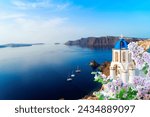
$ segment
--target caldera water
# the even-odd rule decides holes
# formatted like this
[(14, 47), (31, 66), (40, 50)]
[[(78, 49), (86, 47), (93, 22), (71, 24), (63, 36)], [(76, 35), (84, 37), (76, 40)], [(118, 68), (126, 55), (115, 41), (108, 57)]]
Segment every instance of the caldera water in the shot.
[[(75, 46), (67, 46), (62, 44), (58, 45), (50, 44), (46, 44), (44, 45), (35, 45), (30, 47), (2, 48), (0, 50), (0, 99), (3, 100), (55, 100), (60, 99), (73, 100), (80, 99), (92, 92), (100, 87), (100, 83), (94, 82), (94, 77), (95, 76), (91, 75), (92, 69), (89, 65), (91, 60), (95, 60), (99, 63), (102, 63), (106, 61), (111, 61), (111, 55), (112, 57), (111, 49), (95, 49), (83, 48)], [(67, 82), (67, 78), (73, 73), (76, 75), (71, 82)], [(73, 72), (77, 69), (77, 65), (81, 70), (80, 74)]]

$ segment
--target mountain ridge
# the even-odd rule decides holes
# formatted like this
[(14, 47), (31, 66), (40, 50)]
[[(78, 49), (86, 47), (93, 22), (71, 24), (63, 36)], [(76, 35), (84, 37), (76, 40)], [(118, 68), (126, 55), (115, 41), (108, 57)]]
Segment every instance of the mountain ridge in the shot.
[[(91, 37), (83, 38), (73, 41), (68, 41), (64, 44), (67, 45), (71, 46), (75, 45), (83, 47), (87, 47), (91, 48), (96, 47), (105, 47), (110, 48), (114, 47), (115, 43), (121, 38), (118, 36), (103, 36), (101, 37)], [(127, 42), (135, 41), (139, 41), (146, 40), (149, 38), (144, 38), (128, 37), (124, 37), (124, 40), (125, 38)]]

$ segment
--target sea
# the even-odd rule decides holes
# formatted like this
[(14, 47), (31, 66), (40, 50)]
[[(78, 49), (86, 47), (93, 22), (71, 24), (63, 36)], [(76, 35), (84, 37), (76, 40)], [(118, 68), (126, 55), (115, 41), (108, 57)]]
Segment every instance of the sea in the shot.
[[(94, 81), (94, 76), (90, 73), (94, 70), (89, 66), (90, 61), (94, 60), (101, 64), (106, 61), (111, 61), (112, 55), (112, 49), (101, 48), (97, 49), (98, 48), (86, 48), (75, 46), (68, 46), (61, 44), (57, 45), (51, 44), (45, 44), (43, 45), (36, 45), (25, 47), (19, 47), (11, 48), (13, 47), (4, 48), (0, 48), (0, 100), (57, 100), (61, 99), (70, 100), (75, 100), (80, 99), (98, 89), (102, 85)], [(68, 82), (67, 79), (72, 74), (76, 74), (72, 81)], [(79, 73), (74, 73), (77, 67), (82, 71)]]

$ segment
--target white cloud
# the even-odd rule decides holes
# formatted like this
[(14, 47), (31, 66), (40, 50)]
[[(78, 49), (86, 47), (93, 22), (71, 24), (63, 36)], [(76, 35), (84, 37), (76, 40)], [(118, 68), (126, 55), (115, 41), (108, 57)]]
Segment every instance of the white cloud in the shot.
[[(44, 42), (48, 43), (53, 42), (64, 42), (68, 40), (72, 40), (73, 36), (75, 39), (79, 37), (79, 35), (83, 35), (83, 31), (84, 32), (82, 28), (69, 23), (70, 21), (68, 17), (63, 17), (61, 13), (59, 17), (59, 13), (48, 14), (49, 11), (53, 9), (55, 11), (60, 10), (60, 11), (65, 9), (69, 7), (70, 3), (55, 3), (51, 1), (53, 0), (12, 0), (13, 4), (13, 7), (11, 7), (12, 11), (3, 10), (3, 13), (0, 12), (0, 43), (25, 43)], [(50, 8), (45, 10), (41, 10), (40, 9), (41, 12), (32, 11), (32, 9), (37, 9), (40, 8)], [(47, 14), (42, 14), (45, 12), (43, 11), (47, 11)]]
[(60, 27), (65, 24), (67, 20), (67, 18), (55, 17), (57, 18), (52, 18), (48, 20), (38, 20), (23, 18), (16, 18), (15, 20), (15, 24), (21, 28), (21, 30), (24, 30), (29, 31), (27, 30), (31, 31), (30, 30), (38, 31), (40, 28), (41, 30), (47, 28), (53, 28), (58, 27), (62, 28)]
[(13, 22), (5, 23), (0, 22), (1, 27), (0, 28), (1, 35), (0, 36), (0, 43), (26, 43), (43, 42), (47, 43), (60, 42), (64, 42), (68, 40), (72, 39), (72, 37), (76, 38), (78, 36), (82, 33), (83, 34), (84, 30), (83, 32), (82, 28), (79, 28), (68, 23), (69, 18), (59, 17), (55, 17), (57, 18), (52, 18), (48, 20), (36, 20), (24, 18), (16, 18)]
[(33, 2), (29, 1), (19, 0), (15, 0), (11, 2), (13, 3), (12, 4), (16, 7), (23, 10), (33, 9), (44, 8), (50, 8), (58, 10), (62, 10), (65, 9), (70, 6), (70, 3), (60, 3), (62, 4), (53, 3), (52, 0), (35, 0), (34, 2), (32, 1)]
[(25, 14), (17, 13), (11, 14), (13, 13), (0, 13), (0, 20), (5, 20), (12, 19), (21, 18), (27, 16)]
[(16, 0), (11, 3), (16, 7), (20, 9), (28, 9), (41, 8), (46, 8), (51, 7), (51, 5), (49, 1), (47, 0), (38, 1), (32, 2), (26, 1)]
[(65, 4), (60, 4), (56, 5), (56, 9), (58, 10), (62, 10), (65, 9), (70, 6), (70, 3), (63, 3)]

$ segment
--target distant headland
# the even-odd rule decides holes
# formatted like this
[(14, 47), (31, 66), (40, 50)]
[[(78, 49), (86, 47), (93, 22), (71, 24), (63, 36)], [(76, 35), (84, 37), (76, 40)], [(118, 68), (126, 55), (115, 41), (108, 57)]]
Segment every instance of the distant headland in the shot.
[(28, 44), (14, 43), (10, 43), (8, 44), (0, 45), (0, 48), (13, 47), (11, 48), (20, 47), (26, 47), (36, 45), (43, 45), (45, 43), (38, 43)]
[[(67, 45), (71, 46), (76, 45), (82, 47), (97, 48), (101, 47), (106, 48), (110, 48), (114, 47), (115, 42), (118, 40), (119, 40), (120, 37), (118, 36), (105, 36), (101, 37), (91, 37), (83, 38), (73, 41), (69, 41), (64, 44)], [(139, 41), (146, 40), (149, 38), (141, 38), (129, 37), (125, 37), (128, 42), (135, 41)]]

